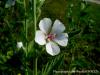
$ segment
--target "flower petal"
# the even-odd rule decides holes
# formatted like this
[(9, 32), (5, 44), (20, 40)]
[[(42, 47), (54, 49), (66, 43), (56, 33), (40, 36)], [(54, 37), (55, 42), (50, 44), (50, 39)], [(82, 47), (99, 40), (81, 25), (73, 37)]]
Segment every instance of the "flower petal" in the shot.
[(52, 28), (51, 33), (56, 33), (57, 34), (62, 33), (65, 29), (64, 23), (63, 25), (59, 20), (55, 20), (54, 24)]
[(23, 43), (21, 42), (17, 42), (17, 48), (19, 48), (19, 49), (23, 47)]
[(46, 49), (47, 53), (53, 56), (54, 56), (60, 53), (60, 49), (58, 45), (57, 44), (53, 42), (50, 42), (46, 44)]
[(54, 40), (55, 42), (62, 46), (67, 46), (68, 42), (68, 34), (67, 33), (64, 33), (57, 35), (55, 39)]
[(41, 20), (39, 24), (39, 26), (40, 30), (44, 32), (46, 34), (48, 34), (51, 28), (52, 23), (51, 19), (47, 18), (45, 18)]
[(45, 45), (46, 43), (46, 38), (43, 32), (39, 30), (37, 30), (36, 33), (35, 38), (35, 42), (36, 42), (41, 45)]

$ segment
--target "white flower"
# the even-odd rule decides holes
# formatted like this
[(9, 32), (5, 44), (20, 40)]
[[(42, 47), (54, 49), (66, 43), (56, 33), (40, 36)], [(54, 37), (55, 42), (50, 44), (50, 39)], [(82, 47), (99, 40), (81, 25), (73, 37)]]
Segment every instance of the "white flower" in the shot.
[(59, 20), (55, 20), (54, 24), (53, 25), (52, 27), (52, 23), (51, 19), (47, 18), (45, 18), (41, 20), (39, 24), (39, 26), (40, 30), (37, 30), (36, 33), (35, 38), (35, 42), (36, 42), (40, 45), (46, 45), (46, 49), (47, 53), (48, 53), (53, 56), (59, 54), (60, 53), (60, 49), (58, 45), (63, 46), (67, 46), (68, 40), (68, 34), (67, 33), (63, 33), (65, 29), (65, 27)]
[(17, 42), (17, 48), (18, 48), (21, 49), (19, 48), (24, 48), (23, 45), (23, 43), (21, 42)]

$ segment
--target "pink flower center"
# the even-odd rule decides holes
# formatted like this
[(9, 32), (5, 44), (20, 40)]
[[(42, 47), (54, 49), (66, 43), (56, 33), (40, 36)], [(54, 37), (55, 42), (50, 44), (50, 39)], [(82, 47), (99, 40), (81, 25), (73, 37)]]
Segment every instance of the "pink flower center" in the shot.
[(49, 34), (47, 37), (48, 40), (53, 40), (55, 38), (55, 34)]

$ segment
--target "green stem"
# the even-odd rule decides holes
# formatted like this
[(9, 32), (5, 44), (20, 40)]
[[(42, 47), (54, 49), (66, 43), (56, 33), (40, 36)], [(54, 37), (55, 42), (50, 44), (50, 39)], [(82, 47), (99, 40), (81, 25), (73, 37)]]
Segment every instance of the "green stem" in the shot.
[[(33, 4), (34, 2), (34, 8), (33, 6), (34, 10), (34, 33), (36, 33), (37, 25), (36, 26), (37, 22), (37, 18), (35, 17), (37, 17), (36, 12), (36, 0), (34, 0)], [(35, 61), (35, 75), (37, 75), (37, 62), (38, 58), (37, 60), (37, 55), (34, 56), (36, 56)], [(35, 35), (34, 36), (35, 38)]]
[(35, 61), (35, 75), (37, 75), (37, 64), (38, 58), (36, 58)]
[[(27, 38), (28, 34), (27, 36), (28, 30), (28, 28), (26, 22), (26, 14), (27, 16), (26, 7), (26, 0), (24, 0), (24, 4), (25, 14), (25, 32), (26, 44), (25, 43), (26, 47), (26, 51), (25, 49), (26, 53), (26, 58), (27, 58), (28, 47)], [(27, 62), (25, 58), (25, 75), (28, 75), (27, 64)]]
[(37, 23), (36, 18), (36, 0), (34, 0), (34, 25), (35, 26), (34, 29), (35, 27), (34, 31), (35, 29), (35, 33), (37, 28), (36, 23)]

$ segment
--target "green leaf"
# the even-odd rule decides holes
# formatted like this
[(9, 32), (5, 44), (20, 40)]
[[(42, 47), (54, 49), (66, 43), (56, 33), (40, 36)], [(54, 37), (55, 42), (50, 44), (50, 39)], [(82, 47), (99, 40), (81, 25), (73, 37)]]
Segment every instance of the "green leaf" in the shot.
[(13, 55), (13, 51), (8, 51), (7, 53), (7, 57), (8, 59)]
[(84, 10), (86, 8), (86, 4), (82, 2), (81, 5), (81, 10)]
[(47, 63), (46, 65), (42, 70), (42, 75), (52, 75), (53, 74), (53, 70), (58, 69), (58, 67), (61, 63), (63, 59), (63, 55), (58, 55), (60, 56), (55, 57), (52, 61)]
[(33, 49), (34, 42), (33, 39), (30, 43), (29, 41), (28, 48), (28, 52), (31, 52)]
[(2, 64), (6, 62), (7, 61), (7, 57), (5, 55), (1, 54), (0, 55), (0, 63), (2, 63)]
[(68, 32), (70, 38), (71, 37), (72, 37), (80, 33), (81, 31), (81, 29), (78, 29), (78, 30), (70, 32), (69, 34)]

